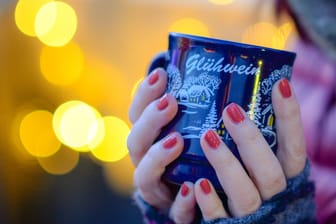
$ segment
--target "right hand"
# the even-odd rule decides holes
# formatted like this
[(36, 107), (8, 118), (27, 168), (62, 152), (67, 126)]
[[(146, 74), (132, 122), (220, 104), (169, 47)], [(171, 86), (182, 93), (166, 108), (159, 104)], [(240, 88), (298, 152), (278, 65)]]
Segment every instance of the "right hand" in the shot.
[(161, 68), (155, 70), (148, 76), (144, 80), (139, 87), (130, 108), (129, 117), (133, 127), (129, 135), (127, 142), (128, 147), (132, 161), (136, 168), (134, 175), (134, 181), (136, 189), (145, 201), (170, 217), (176, 223), (190, 223), (194, 220), (196, 203), (193, 183), (189, 182), (185, 182), (174, 199), (173, 196), (167, 185), (163, 183), (161, 178), (166, 166), (179, 156), (183, 148), (183, 139), (181, 135), (177, 133), (171, 133), (166, 137), (159, 141), (155, 142), (156, 139), (161, 132), (161, 128), (171, 121), (176, 114), (178, 108), (176, 99), (169, 94), (163, 95), (166, 87), (167, 79), (167, 73)]

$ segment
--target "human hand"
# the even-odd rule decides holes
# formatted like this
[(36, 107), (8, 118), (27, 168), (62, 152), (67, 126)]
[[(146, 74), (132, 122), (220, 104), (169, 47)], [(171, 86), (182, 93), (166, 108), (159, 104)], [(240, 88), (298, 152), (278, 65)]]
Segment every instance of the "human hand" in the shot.
[(156, 69), (141, 83), (135, 96), (129, 111), (129, 117), (134, 126), (129, 135), (127, 142), (131, 158), (136, 168), (134, 176), (134, 182), (138, 192), (145, 201), (170, 217), (176, 223), (190, 223), (194, 218), (196, 204), (193, 189), (193, 184), (188, 182), (184, 183), (181, 188), (175, 199), (167, 186), (161, 181), (161, 177), (167, 165), (173, 161), (182, 152), (183, 146), (183, 138), (177, 133), (173, 133), (158, 142), (154, 143), (161, 130), (161, 128), (171, 121), (176, 114), (177, 110), (177, 103), (175, 98), (169, 95), (163, 95), (166, 87), (167, 75), (163, 69)]
[[(229, 212), (234, 216), (238, 217), (249, 214), (258, 209), (263, 200), (267, 199), (286, 188), (286, 179), (295, 176), (303, 169), (306, 159), (304, 142), (298, 106), (293, 93), (287, 88), (287, 97), (282, 96), (279, 89), (280, 81), (274, 86), (273, 97), (274, 108), (277, 118), (278, 140), (278, 150), (277, 157), (273, 154), (264, 138), (252, 121), (250, 121), (242, 109), (233, 104), (229, 105), (223, 112), (223, 117), (225, 125), (238, 146), (240, 153), (248, 172), (248, 175), (241, 165), (224, 143), (220, 141), (216, 133), (209, 131), (201, 137), (201, 144), (208, 159), (213, 166), (228, 198)], [(192, 183), (184, 183), (174, 201), (169, 190), (160, 180), (165, 167), (181, 153), (183, 146), (181, 135), (175, 133), (151, 146), (159, 133), (161, 128), (173, 118), (177, 110), (177, 104), (175, 99), (168, 95), (158, 100), (165, 88), (166, 80), (166, 74), (161, 70), (156, 70), (141, 85), (130, 109), (130, 118), (134, 125), (128, 141), (131, 156), (134, 163), (137, 167), (135, 174), (135, 183), (140, 194), (146, 202), (167, 213), (177, 223), (189, 223), (193, 220), (195, 212), (195, 198), (205, 220), (228, 217), (228, 213), (208, 180), (202, 179), (196, 182), (194, 187)], [(282, 81), (282, 86), (287, 87), (287, 81)]]
[(224, 124), (237, 146), (243, 162), (246, 168), (247, 173), (240, 163), (231, 152), (214, 131), (210, 130), (205, 133), (201, 138), (201, 144), (204, 152), (207, 158), (215, 170), (218, 178), (228, 198), (228, 207), (229, 211), (226, 211), (209, 181), (205, 179), (201, 179), (195, 183), (195, 196), (202, 213), (204, 219), (209, 220), (226, 217), (230, 214), (234, 217), (241, 217), (252, 213), (258, 209), (263, 201), (269, 199), (286, 188), (286, 180), (297, 175), (303, 170), (306, 160), (305, 142), (301, 122), (299, 107), (292, 89), (289, 83), (285, 78), (273, 85), (272, 98), (272, 102), (276, 117), (276, 123), (278, 144), (277, 155), (273, 153), (259, 130), (254, 123), (250, 120), (245, 112), (237, 104), (230, 104), (224, 110), (222, 115)]

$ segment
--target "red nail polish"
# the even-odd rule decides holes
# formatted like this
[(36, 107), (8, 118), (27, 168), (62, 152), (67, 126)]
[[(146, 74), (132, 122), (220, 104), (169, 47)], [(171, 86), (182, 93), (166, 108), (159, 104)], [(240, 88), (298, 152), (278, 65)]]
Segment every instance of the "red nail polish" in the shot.
[(208, 144), (211, 148), (216, 149), (218, 148), (220, 144), (220, 140), (217, 134), (212, 130), (208, 130), (205, 135), (205, 139)]
[(181, 187), (181, 194), (184, 198), (185, 197), (188, 195), (189, 191), (189, 188), (188, 187), (184, 182)]
[(209, 180), (204, 179), (200, 182), (200, 186), (204, 194), (206, 194), (206, 195), (210, 193), (211, 191), (211, 187), (208, 181)]
[(290, 86), (288, 80), (285, 78), (284, 78), (280, 81), (279, 85), (279, 89), (281, 94), (284, 98), (288, 98), (292, 95)]
[(158, 71), (154, 71), (150, 76), (148, 80), (148, 82), (151, 86), (152, 85), (154, 84), (158, 81), (159, 77)]
[(164, 139), (162, 144), (165, 149), (170, 149), (177, 143), (177, 139), (175, 135), (170, 135), (168, 136)]
[(157, 108), (158, 110), (162, 110), (166, 108), (168, 105), (168, 98), (166, 94), (159, 100), (159, 102), (157, 104)]
[(226, 110), (228, 115), (229, 115), (230, 119), (235, 123), (239, 123), (243, 121), (244, 121), (245, 118), (239, 107), (234, 103), (231, 103), (227, 108)]

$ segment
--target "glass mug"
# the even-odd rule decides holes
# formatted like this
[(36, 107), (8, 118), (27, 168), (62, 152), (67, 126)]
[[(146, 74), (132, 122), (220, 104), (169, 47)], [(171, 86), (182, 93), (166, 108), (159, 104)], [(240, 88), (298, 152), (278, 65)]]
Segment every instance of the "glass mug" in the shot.
[(203, 153), (200, 143), (200, 136), (209, 129), (214, 129), (236, 157), (241, 161), (236, 145), (226, 130), (221, 117), (223, 109), (229, 104), (233, 102), (241, 106), (258, 127), (268, 143), (272, 151), (276, 153), (277, 143), (274, 113), (271, 100), (272, 87), (275, 82), (283, 78), (290, 79), (296, 54), (292, 52), (216, 39), (177, 33), (169, 33), (168, 51), (161, 54), (154, 58), (149, 68), (149, 72), (158, 67), (162, 67), (168, 72), (168, 81), (166, 91), (177, 99), (178, 105), (178, 112), (174, 119), (161, 130), (158, 140), (173, 132), (178, 132), (184, 137), (184, 148), (182, 154), (167, 167), (162, 179), (173, 185), (180, 185), (185, 181), (195, 182), (200, 178), (208, 178), (218, 192), (224, 192), (214, 170)]

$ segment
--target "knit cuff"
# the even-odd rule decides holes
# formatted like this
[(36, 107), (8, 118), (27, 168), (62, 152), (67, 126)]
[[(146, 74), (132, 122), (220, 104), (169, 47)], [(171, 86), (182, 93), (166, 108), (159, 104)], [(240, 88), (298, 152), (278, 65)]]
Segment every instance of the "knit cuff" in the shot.
[(173, 224), (175, 223), (171, 220), (170, 220), (168, 216), (155, 208), (146, 202), (141, 196), (138, 191), (136, 191), (133, 196), (134, 200), (136, 204), (140, 210), (144, 218), (144, 222), (147, 224)]
[(224, 218), (207, 221), (202, 220), (202, 224), (258, 224), (281, 223), (291, 224), (300, 223), (304, 223), (309, 224), (316, 223), (315, 205), (313, 200), (315, 188), (313, 183), (308, 180), (309, 172), (309, 162), (307, 162), (303, 171), (297, 176), (288, 180), (287, 183), (287, 188), (283, 191), (277, 194), (270, 199), (264, 202), (256, 212), (241, 218)]
[[(316, 223), (315, 216), (316, 218), (315, 212), (316, 208), (313, 200), (314, 194), (314, 184), (308, 180), (309, 172), (309, 163), (307, 162), (303, 171), (297, 176), (288, 180), (286, 189), (268, 200), (263, 202), (261, 206), (256, 212), (244, 217), (236, 218), (223, 218), (207, 221), (194, 221), (194, 223), (211, 224), (258, 224), (281, 223), (291, 224), (300, 223), (309, 224)], [(165, 214), (159, 211), (144, 201), (139, 193), (135, 191), (134, 200), (144, 216), (145, 223), (150, 224), (173, 224), (174, 222)]]

